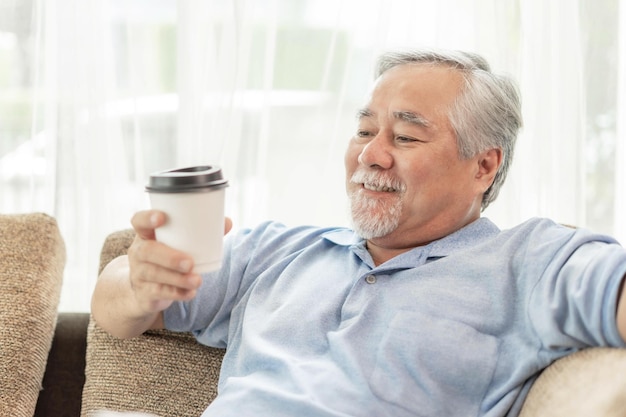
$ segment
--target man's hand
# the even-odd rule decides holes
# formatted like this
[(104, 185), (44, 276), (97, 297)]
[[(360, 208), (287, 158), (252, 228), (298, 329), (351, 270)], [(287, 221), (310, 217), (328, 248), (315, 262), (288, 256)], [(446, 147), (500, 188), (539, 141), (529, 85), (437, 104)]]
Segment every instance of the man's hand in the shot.
[(130, 284), (138, 304), (142, 310), (148, 313), (160, 312), (168, 307), (172, 302), (192, 299), (201, 284), (201, 277), (193, 272), (193, 259), (189, 255), (171, 248), (155, 240), (155, 229), (163, 225), (166, 219), (165, 214), (157, 211), (144, 211), (134, 214), (131, 223), (136, 232), (136, 237), (128, 251), (128, 262), (130, 270)]
[[(201, 276), (193, 272), (193, 258), (187, 254), (172, 248), (155, 240), (155, 230), (165, 223), (166, 217), (164, 213), (152, 210), (138, 212), (134, 215), (131, 222), (136, 234), (135, 238), (128, 251), (128, 255), (118, 257), (109, 263), (103, 270), (97, 282), (92, 299), (92, 314), (99, 325), (113, 335), (122, 338), (136, 337), (149, 329), (163, 328), (163, 311), (175, 301), (192, 300), (201, 284)], [(225, 218), (225, 234), (232, 228), (232, 220)]]

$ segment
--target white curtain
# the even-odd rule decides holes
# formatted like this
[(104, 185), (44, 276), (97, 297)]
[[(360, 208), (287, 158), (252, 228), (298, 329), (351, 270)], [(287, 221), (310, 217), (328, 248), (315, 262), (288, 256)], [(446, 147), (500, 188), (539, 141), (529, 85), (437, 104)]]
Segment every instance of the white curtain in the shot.
[(206, 163), (220, 165), (231, 184), (227, 191), (227, 211), (239, 228), (270, 218), (292, 224), (347, 225), (343, 180), (343, 150), (355, 127), (354, 115), (368, 90), (376, 57), (383, 50), (414, 46), (433, 46), (472, 50), (485, 55), (495, 70), (508, 73), (520, 82), (525, 121), (511, 174), (498, 200), (484, 213), (505, 229), (531, 216), (549, 216), (561, 222), (594, 228), (626, 240), (624, 177), (623, 113), (625, 90), (624, 41), (620, 42), (620, 29), (626, 24), (615, 0), (317, 0), (0, 0), (0, 213), (43, 211), (57, 217), (67, 246), (68, 257), (61, 309), (86, 311), (97, 274), (99, 251), (107, 233), (130, 226), (131, 213), (148, 206), (143, 188), (151, 171)]
[(515, 76), (520, 81), (523, 104), (524, 127), (518, 140), (515, 162), (500, 200), (494, 206), (492, 217), (498, 217), (499, 223), (511, 224), (526, 218), (539, 215), (552, 218), (571, 225), (584, 225), (586, 208), (585, 201), (585, 162), (583, 157), (586, 120), (583, 83), (584, 65), (583, 33), (579, 16), (580, 11), (577, 2), (565, 1), (554, 1), (548, 2), (540, 1), (521, 1), (519, 12), (519, 62)]

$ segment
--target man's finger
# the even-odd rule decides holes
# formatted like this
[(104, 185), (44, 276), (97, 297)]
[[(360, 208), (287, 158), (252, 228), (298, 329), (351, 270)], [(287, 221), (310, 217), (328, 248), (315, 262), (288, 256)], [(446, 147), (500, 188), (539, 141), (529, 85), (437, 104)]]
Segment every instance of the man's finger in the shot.
[(144, 239), (155, 240), (155, 234), (154, 230), (164, 224), (166, 220), (166, 216), (163, 212), (155, 210), (147, 210), (143, 211), (140, 211), (134, 214), (131, 220), (131, 224), (139, 237)]

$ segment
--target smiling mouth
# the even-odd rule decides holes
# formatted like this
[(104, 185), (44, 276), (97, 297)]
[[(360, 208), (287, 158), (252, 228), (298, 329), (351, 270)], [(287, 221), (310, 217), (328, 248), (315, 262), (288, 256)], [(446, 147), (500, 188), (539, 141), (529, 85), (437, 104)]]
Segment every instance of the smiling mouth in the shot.
[(359, 189), (361, 190), (382, 193), (398, 193), (403, 194), (406, 190), (406, 185), (397, 179), (389, 175), (384, 175), (380, 173), (357, 170), (350, 179), (350, 182), (361, 188)]
[(364, 183), (363, 182), (362, 187), (367, 190), (379, 192), (397, 192), (398, 190), (394, 188), (383, 185), (380, 185), (368, 183)]

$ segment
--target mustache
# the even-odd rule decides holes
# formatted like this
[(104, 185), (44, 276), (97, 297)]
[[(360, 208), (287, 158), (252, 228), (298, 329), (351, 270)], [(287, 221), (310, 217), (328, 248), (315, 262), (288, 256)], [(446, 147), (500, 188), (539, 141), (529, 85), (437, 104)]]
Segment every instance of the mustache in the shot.
[(368, 185), (369, 187), (377, 189), (387, 189), (387, 190), (401, 193), (406, 191), (406, 186), (402, 181), (387, 173), (372, 171), (367, 171), (360, 169), (354, 172), (350, 180), (351, 183)]

